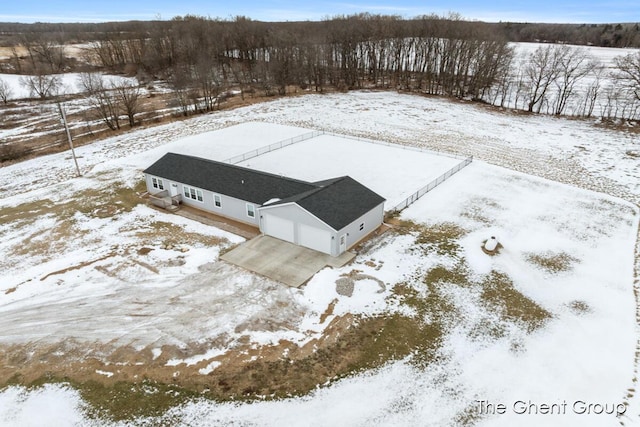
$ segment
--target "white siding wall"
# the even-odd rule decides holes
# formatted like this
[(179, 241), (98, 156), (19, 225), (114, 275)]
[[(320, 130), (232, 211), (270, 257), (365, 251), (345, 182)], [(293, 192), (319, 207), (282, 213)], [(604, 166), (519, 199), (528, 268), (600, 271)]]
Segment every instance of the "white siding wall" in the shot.
[[(296, 204), (286, 204), (270, 207), (262, 207), (259, 212), (259, 216), (264, 220), (265, 216), (277, 215), (279, 217), (293, 222), (294, 238), (292, 242), (299, 245), (309, 247), (335, 256), (337, 251), (335, 232), (332, 228)], [(260, 228), (263, 233), (269, 234), (262, 223)], [(314, 233), (313, 231), (309, 231), (309, 227), (318, 230)], [(305, 227), (307, 232), (303, 235)]]
[[(252, 218), (247, 215), (247, 202), (242, 200), (221, 194), (221, 207), (214, 206), (214, 193), (210, 191), (201, 189), (203, 194), (203, 202), (185, 197), (184, 192), (184, 186), (185, 184), (168, 180), (163, 178), (163, 183), (166, 190), (170, 189), (171, 184), (178, 184), (178, 194), (182, 195), (181, 199), (183, 204), (207, 211), (242, 222), (257, 226), (259, 218), (258, 210), (259, 204), (253, 204), (254, 208), (255, 216)], [(147, 174), (146, 175), (147, 190), (151, 193), (156, 193), (160, 191), (152, 187), (152, 176)], [(198, 188), (198, 187), (186, 185), (189, 187)]]
[[(347, 250), (353, 246), (382, 224), (384, 217), (384, 203), (382, 203), (342, 229), (337, 234), (338, 238), (345, 233), (347, 236), (347, 241), (346, 248)], [(361, 224), (365, 223), (363, 230), (359, 229)]]
[[(340, 255), (339, 239), (341, 235), (346, 234), (346, 251), (382, 224), (384, 216), (384, 202), (337, 232), (329, 226), (296, 204), (288, 204), (271, 207), (264, 207), (260, 209), (260, 214), (264, 218), (265, 214), (274, 215), (290, 220), (295, 224), (293, 243), (305, 246), (335, 256)], [(363, 229), (360, 231), (360, 224), (364, 224)], [(314, 227), (317, 231), (309, 230)], [(261, 231), (265, 232), (262, 226)]]

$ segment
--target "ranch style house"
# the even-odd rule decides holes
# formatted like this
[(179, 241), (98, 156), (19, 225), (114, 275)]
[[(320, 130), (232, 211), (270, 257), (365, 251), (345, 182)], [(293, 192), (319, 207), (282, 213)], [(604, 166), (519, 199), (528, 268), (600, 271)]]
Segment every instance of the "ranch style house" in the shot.
[(353, 246), (379, 227), (383, 221), (385, 199), (350, 177), (344, 176), (316, 182), (307, 182), (208, 159), (168, 152), (144, 171), (147, 189), (154, 199), (168, 201), (167, 207), (181, 203), (238, 221), (256, 226), (264, 234), (337, 257)]

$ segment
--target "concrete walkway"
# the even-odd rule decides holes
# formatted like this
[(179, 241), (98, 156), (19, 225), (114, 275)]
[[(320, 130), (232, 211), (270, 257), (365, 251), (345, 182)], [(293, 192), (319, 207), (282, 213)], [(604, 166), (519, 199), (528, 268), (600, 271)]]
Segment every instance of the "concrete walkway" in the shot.
[(299, 287), (307, 281), (320, 270), (326, 266), (330, 266), (335, 268), (343, 266), (355, 257), (355, 253), (347, 252), (338, 257), (334, 257), (306, 248), (268, 236), (261, 235), (238, 246), (220, 257), (223, 260), (272, 279), (292, 287)]

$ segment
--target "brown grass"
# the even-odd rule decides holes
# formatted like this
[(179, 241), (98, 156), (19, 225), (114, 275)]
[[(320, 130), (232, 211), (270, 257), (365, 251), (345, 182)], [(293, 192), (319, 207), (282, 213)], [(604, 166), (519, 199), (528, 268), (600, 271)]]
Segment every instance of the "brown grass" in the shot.
[(581, 315), (586, 314), (592, 311), (591, 307), (585, 302), (584, 301), (574, 300), (568, 304), (568, 307), (576, 314)]
[(535, 302), (514, 288), (512, 281), (507, 275), (493, 270), (491, 273), (481, 284), (482, 288), (481, 299), (491, 310), (499, 313), (504, 320), (515, 322), (521, 324), (530, 332), (534, 331), (544, 325), (546, 321), (552, 317), (551, 313), (546, 310)]
[[(198, 369), (207, 365), (207, 360), (195, 366), (165, 366), (166, 358), (180, 355), (164, 345), (162, 358), (154, 361), (150, 360), (150, 352), (140, 352), (130, 348), (112, 351), (111, 364), (106, 365), (93, 358), (86, 358), (87, 351), (81, 347), (54, 345), (44, 354), (33, 355), (32, 348), (0, 349), (0, 374), (4, 374), (0, 387), (10, 384), (21, 384), (31, 387), (53, 382), (64, 382), (77, 389), (88, 404), (91, 414), (116, 420), (127, 420), (135, 417), (158, 416), (171, 407), (198, 396), (219, 401), (260, 400), (307, 394), (322, 384), (326, 384), (362, 371), (378, 367), (387, 362), (417, 353), (421, 363), (427, 364), (433, 360), (441, 343), (442, 332), (438, 324), (426, 324), (416, 318), (396, 314), (357, 319), (340, 325), (345, 318), (334, 319), (328, 328), (329, 335), (314, 341), (301, 348), (294, 344), (283, 342), (278, 346), (252, 349), (250, 343), (229, 351), (223, 358), (223, 363), (208, 375), (197, 374)], [(96, 369), (117, 372), (112, 379), (95, 373)], [(286, 357), (282, 355), (284, 347), (291, 350)], [(95, 349), (100, 354), (106, 349)], [(172, 375), (177, 371), (181, 372), (179, 376)]]
[(565, 252), (547, 252), (539, 254), (526, 254), (526, 260), (550, 273), (556, 273), (570, 271), (573, 267), (579, 260)]
[(51, 276), (56, 275), (63, 274), (69, 271), (77, 270), (85, 267), (95, 263), (110, 258), (115, 254), (110, 254), (103, 257), (94, 260), (83, 262), (79, 264), (60, 270), (49, 273), (40, 279), (42, 281)]
[(121, 229), (121, 232), (132, 231), (142, 245), (153, 245), (157, 243), (167, 246), (174, 246), (200, 244), (207, 246), (221, 246), (228, 243), (227, 239), (221, 237), (204, 235), (196, 232), (186, 231), (184, 227), (170, 222), (162, 221), (155, 221), (145, 225), (136, 225), (126, 229)]
[(434, 251), (440, 255), (449, 255), (453, 256), (457, 255), (460, 247), (457, 241), (468, 232), (456, 224), (450, 223), (440, 223), (430, 226), (420, 226), (419, 233), (416, 239), (416, 244), (423, 245), (426, 251)]

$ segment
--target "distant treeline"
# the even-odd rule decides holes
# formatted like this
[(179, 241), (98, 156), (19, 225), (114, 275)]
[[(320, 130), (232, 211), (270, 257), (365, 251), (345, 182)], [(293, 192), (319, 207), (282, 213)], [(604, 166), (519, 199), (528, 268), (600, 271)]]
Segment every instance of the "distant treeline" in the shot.
[[(455, 14), (448, 17), (440, 17), (433, 15), (417, 17), (412, 19), (403, 19), (392, 16), (378, 16), (374, 18), (392, 21), (408, 35), (415, 35), (415, 31), (424, 25), (424, 20), (437, 22), (449, 19), (471, 27), (481, 26), (510, 42), (542, 42), (624, 48), (629, 47), (640, 47), (640, 23), (576, 24), (522, 23), (503, 22), (495, 23), (481, 23), (473, 21), (465, 21)], [(0, 45), (9, 46), (19, 42), (21, 35), (25, 33), (37, 33), (46, 34), (66, 43), (77, 43), (88, 42), (115, 35), (136, 34), (143, 32), (165, 31), (174, 27), (176, 22), (187, 22), (199, 18), (187, 15), (167, 21), (138, 21), (91, 23), (36, 23), (32, 24), (12, 23), (0, 23)], [(252, 21), (242, 16), (231, 20), (207, 19), (212, 22), (233, 27), (234, 23), (240, 21), (250, 21), (255, 28), (261, 32), (278, 31), (301, 31), (305, 33), (316, 33), (326, 27), (331, 21), (343, 21), (346, 17), (337, 17), (323, 21), (285, 22), (266, 22)], [(347, 17), (352, 21), (372, 19), (372, 15), (363, 14)]]
[[(238, 92), (243, 97), (283, 95), (300, 89), (321, 92), (326, 90), (389, 89), (468, 99), (540, 113), (636, 119), (640, 111), (640, 54), (620, 55), (607, 67), (586, 48), (569, 47), (567, 43), (631, 46), (639, 43), (637, 25), (608, 25), (495, 24), (465, 21), (455, 14), (446, 17), (428, 16), (407, 20), (392, 16), (361, 14), (311, 22), (262, 23), (241, 16), (229, 21), (192, 16), (178, 17), (168, 21), (121, 22), (97, 24), (5, 24), (4, 38), (13, 38), (9, 56), (0, 61), (0, 72), (25, 75), (24, 84), (33, 95), (45, 99), (58, 92), (57, 74), (74, 71), (83, 73), (82, 86), (105, 122), (112, 129), (119, 128), (119, 115), (125, 112), (133, 126), (138, 92), (126, 81), (117, 84), (91, 75), (92, 70), (135, 76), (142, 85), (163, 80), (171, 91), (171, 105), (184, 116), (214, 110), (231, 94)], [(509, 41), (548, 41), (526, 55), (518, 55)], [(69, 42), (86, 44), (80, 53), (68, 54)], [(10, 99), (0, 84), (0, 101)]]

